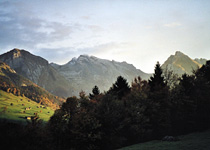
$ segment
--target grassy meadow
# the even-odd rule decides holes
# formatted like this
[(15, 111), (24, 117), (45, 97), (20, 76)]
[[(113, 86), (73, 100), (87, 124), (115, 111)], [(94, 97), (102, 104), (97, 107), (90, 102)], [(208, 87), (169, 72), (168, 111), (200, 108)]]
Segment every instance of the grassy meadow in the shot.
[(54, 112), (54, 110), (50, 108), (35, 102), (31, 100), (26, 97), (18, 96), (16, 96), (10, 93), (5, 92), (1, 90), (0, 91), (0, 119), (9, 119), (7, 120), (15, 121), (26, 122), (27, 119), (25, 118), (33, 116), (36, 112), (40, 118), (41, 119), (44, 121), (48, 121), (53, 114)]
[(144, 143), (142, 143), (126, 147), (119, 149), (122, 150), (210, 150), (210, 130), (203, 132), (198, 132), (186, 135), (181, 136), (177, 137), (181, 140), (174, 142), (160, 141), (156, 140)]

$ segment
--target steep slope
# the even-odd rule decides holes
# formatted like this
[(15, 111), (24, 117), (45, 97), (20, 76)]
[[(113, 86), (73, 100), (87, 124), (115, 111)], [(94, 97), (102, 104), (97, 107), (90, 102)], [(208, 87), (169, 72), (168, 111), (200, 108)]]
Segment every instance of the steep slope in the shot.
[(49, 65), (48, 61), (38, 56), (36, 56), (24, 50), (20, 50), (16, 48), (4, 54), (0, 55), (0, 61), (4, 62), (7, 64), (19, 74), (27, 78), (35, 83), (40, 86), (44, 88), (50, 92), (58, 96), (69, 96), (69, 93), (71, 93), (71, 87), (67, 80), (58, 73), (54, 68)]
[(13, 93), (15, 95), (20, 96), (27, 97), (38, 103), (48, 106), (55, 109), (56, 107), (57, 109), (60, 103), (64, 101), (60, 98), (51, 94), (44, 89), (38, 86), (34, 83), (20, 75), (16, 73), (16, 71), (12, 69), (6, 64), (2, 62), (0, 62), (0, 89), (9, 93)]
[(164, 70), (168, 69), (166, 70), (170, 70), (172, 71), (180, 76), (185, 73), (191, 75), (193, 72), (193, 70), (197, 70), (199, 68), (204, 64), (205, 64), (206, 60), (204, 59), (196, 59), (194, 60), (190, 58), (190, 57), (186, 55), (181, 52), (178, 51), (174, 54), (176, 55), (171, 55), (164, 63), (162, 66), (162, 67)]
[(93, 86), (97, 85), (103, 93), (104, 90), (108, 90), (116, 80), (119, 75), (123, 76), (124, 77), (129, 81), (127, 82), (131, 82), (135, 77), (140, 76), (144, 79), (148, 79), (149, 78), (149, 74), (147, 74), (137, 69), (132, 65), (125, 62), (120, 62), (112, 61), (101, 59), (98, 58), (93, 56), (82, 55), (77, 58), (73, 58), (71, 61), (64, 65), (62, 65), (50, 64), (59, 72), (69, 81), (70, 81), (73, 86), (73, 87), (77, 87), (77, 91), (79, 91), (83, 90), (87, 92), (89, 92), (92, 90)]

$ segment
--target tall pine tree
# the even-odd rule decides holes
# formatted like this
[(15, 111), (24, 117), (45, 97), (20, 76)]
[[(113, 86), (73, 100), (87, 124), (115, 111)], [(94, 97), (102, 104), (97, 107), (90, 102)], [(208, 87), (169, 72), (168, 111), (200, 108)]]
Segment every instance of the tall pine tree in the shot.
[(150, 88), (149, 99), (149, 106), (148, 117), (150, 117), (150, 119), (153, 131), (153, 136), (157, 138), (161, 136), (163, 136), (169, 133), (170, 129), (170, 112), (169, 103), (168, 99), (169, 91), (164, 79), (162, 70), (160, 66), (159, 62), (157, 62), (154, 73), (152, 77), (150, 77), (149, 84)]
[(151, 92), (155, 91), (156, 90), (164, 88), (166, 85), (163, 75), (163, 73), (159, 62), (158, 61), (155, 67), (155, 74), (154, 72), (153, 76), (150, 77), (149, 84)]
[(92, 88), (92, 92), (93, 94), (90, 93), (89, 96), (90, 99), (93, 99), (100, 94), (100, 90), (99, 90), (98, 86), (95, 85), (93, 89)]
[(113, 84), (112, 88), (107, 92), (111, 93), (110, 92), (117, 96), (117, 97), (120, 101), (124, 96), (130, 92), (130, 86), (128, 84), (127, 80), (121, 76), (120, 76), (116, 79), (118, 80), (114, 83), (116, 84)]

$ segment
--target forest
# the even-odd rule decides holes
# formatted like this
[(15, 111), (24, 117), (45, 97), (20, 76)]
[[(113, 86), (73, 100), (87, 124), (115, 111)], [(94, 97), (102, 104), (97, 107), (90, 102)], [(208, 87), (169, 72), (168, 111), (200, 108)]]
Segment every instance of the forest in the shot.
[(0, 127), (0, 140), (2, 143), (1, 147), (29, 149), (64, 149), (77, 150), (84, 149), (93, 150), (101, 149), (103, 150), (120, 148), (125, 146), (156, 139), (161, 139), (167, 135), (171, 135), (176, 136), (193, 132), (206, 130), (210, 128), (210, 60), (199, 69), (193, 72), (193, 76), (185, 74), (178, 78), (171, 73), (164, 73), (158, 62), (155, 66), (154, 73), (147, 82), (139, 77), (135, 78), (130, 86), (125, 77), (119, 76), (116, 81), (109, 90), (102, 93), (97, 85), (92, 89), (92, 93), (87, 94), (81, 90), (79, 97), (69, 97), (54, 114), (46, 124), (36, 116), (32, 117), (32, 121), (28, 121), (27, 125), (16, 124), (5, 120), (1, 120)]

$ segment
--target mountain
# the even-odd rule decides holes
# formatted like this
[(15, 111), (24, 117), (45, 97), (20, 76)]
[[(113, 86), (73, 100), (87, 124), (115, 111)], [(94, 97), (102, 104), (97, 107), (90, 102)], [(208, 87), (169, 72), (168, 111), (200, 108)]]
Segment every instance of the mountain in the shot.
[(207, 60), (205, 59), (197, 59), (199, 58), (193, 59), (179, 51), (178, 51), (174, 54), (176, 55), (172, 55), (164, 62), (165, 63), (161, 66), (163, 70), (167, 70), (165, 69), (172, 71), (180, 76), (185, 73), (191, 75), (193, 72), (193, 70), (197, 70), (199, 68), (204, 64), (205, 64)]
[(33, 55), (27, 51), (15, 48), (7, 53), (0, 55), (0, 60), (7, 64), (19, 74), (29, 79), (38, 85), (44, 88), (50, 92), (58, 96), (62, 96), (66, 97), (71, 96), (78, 95), (81, 90), (85, 91), (87, 94), (91, 92), (93, 87), (96, 85), (100, 88), (101, 92), (108, 90), (120, 75), (126, 78), (130, 83), (135, 77), (140, 76), (144, 79), (148, 79), (150, 75), (143, 72), (132, 65), (125, 62), (119, 62), (106, 60), (97, 58), (93, 56), (82, 55), (77, 58), (74, 58), (65, 65), (58, 65), (54, 63), (49, 64), (47, 60), (38, 56)]
[(50, 107), (56, 109), (64, 100), (58, 97), (51, 94), (44, 89), (40, 87), (31, 81), (16, 73), (16, 71), (11, 68), (6, 64), (2, 62), (0, 62), (0, 89), (9, 93), (12, 93), (17, 96), (21, 96), (29, 98), (34, 101), (36, 102)]
[(134, 78), (138, 76), (140, 76), (144, 79), (148, 79), (150, 75), (145, 73), (138, 69), (137, 69), (132, 65), (125, 62), (119, 62), (102, 59), (97, 58), (97, 57), (85, 55), (82, 55), (77, 58), (74, 58), (66, 64), (65, 65), (61, 65), (51, 64), (57, 71), (61, 73), (61, 75), (73, 85), (73, 87), (77, 87), (78, 92), (79, 91), (83, 90), (89, 93), (96, 84), (99, 87), (101, 91), (108, 90), (120, 75), (124, 77), (128, 80), (130, 84)]
[(48, 61), (38, 56), (36, 56), (24, 50), (20, 50), (16, 48), (4, 54), (0, 55), (0, 61), (4, 62), (7, 64), (19, 74), (25, 77), (33, 82), (38, 85), (44, 88), (50, 92), (58, 96), (66, 96), (70, 93), (72, 88), (68, 82), (64, 77), (60, 75), (60, 73), (55, 70), (51, 65), (49, 65)]

